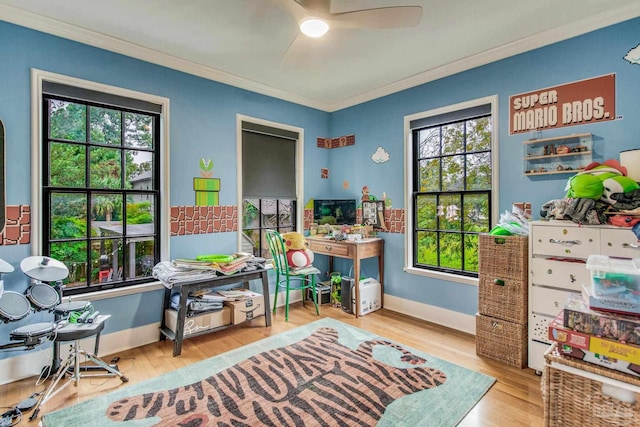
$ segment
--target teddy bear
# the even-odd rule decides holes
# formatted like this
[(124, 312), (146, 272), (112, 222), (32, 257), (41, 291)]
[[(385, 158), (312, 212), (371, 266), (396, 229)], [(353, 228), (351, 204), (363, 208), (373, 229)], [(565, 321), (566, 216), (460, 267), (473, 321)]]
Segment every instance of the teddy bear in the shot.
[(307, 267), (313, 264), (314, 256), (312, 251), (308, 249), (308, 245), (304, 235), (298, 232), (288, 232), (282, 234), (285, 246), (287, 262), (290, 268), (297, 269)]

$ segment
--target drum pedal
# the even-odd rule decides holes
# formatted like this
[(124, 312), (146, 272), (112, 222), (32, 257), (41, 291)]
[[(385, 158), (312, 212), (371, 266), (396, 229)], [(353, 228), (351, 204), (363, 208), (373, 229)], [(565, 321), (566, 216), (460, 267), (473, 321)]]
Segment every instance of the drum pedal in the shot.
[(0, 415), (0, 427), (9, 427), (17, 425), (21, 421), (22, 417), (22, 413), (18, 408), (13, 408), (5, 412)]
[(37, 403), (39, 394), (41, 393), (34, 393), (34, 394), (18, 403), (16, 406), (17, 409), (23, 412), (31, 410)]

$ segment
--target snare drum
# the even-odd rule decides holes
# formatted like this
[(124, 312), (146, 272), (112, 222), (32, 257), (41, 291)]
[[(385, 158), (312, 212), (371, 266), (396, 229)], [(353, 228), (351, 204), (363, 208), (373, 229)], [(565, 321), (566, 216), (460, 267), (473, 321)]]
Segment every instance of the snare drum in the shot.
[(47, 284), (40, 282), (38, 282), (31, 285), (27, 290), (26, 296), (36, 310), (48, 310), (58, 305), (60, 300), (58, 291), (53, 287)]
[(54, 312), (59, 315), (66, 316), (73, 312), (83, 312), (91, 307), (91, 303), (88, 301), (68, 301), (58, 305), (54, 308)]
[(31, 325), (27, 325), (23, 326), (11, 331), (10, 336), (10, 340), (26, 340), (38, 338), (47, 336), (52, 334), (55, 329), (55, 323), (49, 322), (44, 322), (42, 323), (38, 323)]
[(26, 297), (22, 294), (11, 291), (4, 291), (0, 297), (0, 318), (6, 322), (18, 320), (22, 319), (30, 313), (31, 307)]

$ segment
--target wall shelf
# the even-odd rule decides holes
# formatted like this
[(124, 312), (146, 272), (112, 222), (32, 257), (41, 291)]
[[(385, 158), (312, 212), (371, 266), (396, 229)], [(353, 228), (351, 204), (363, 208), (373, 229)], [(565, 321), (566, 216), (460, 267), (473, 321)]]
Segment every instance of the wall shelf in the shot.
[(583, 169), (592, 161), (592, 133), (584, 133), (557, 137), (526, 140), (523, 143), (524, 174), (528, 176), (563, 174), (571, 174)]

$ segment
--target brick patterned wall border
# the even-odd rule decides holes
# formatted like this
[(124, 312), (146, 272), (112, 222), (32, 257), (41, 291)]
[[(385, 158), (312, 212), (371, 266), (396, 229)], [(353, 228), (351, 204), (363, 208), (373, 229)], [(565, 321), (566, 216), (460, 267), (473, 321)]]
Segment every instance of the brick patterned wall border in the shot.
[[(238, 231), (237, 206), (172, 206), (170, 220), (172, 236)], [(0, 236), (0, 245), (30, 244), (31, 218), (30, 205), (17, 205), (15, 206), (6, 206), (6, 216), (5, 227)], [(393, 233), (405, 233), (405, 218), (403, 209), (385, 209), (385, 218), (386, 232)], [(313, 221), (313, 209), (304, 209), (304, 229), (308, 230)], [(358, 209), (357, 220), (361, 221), (361, 209)]]
[(5, 222), (4, 229), (0, 234), (0, 245), (8, 245), (29, 244), (30, 242), (31, 221), (30, 205), (9, 205), (5, 207)]
[(238, 211), (236, 206), (172, 206), (170, 216), (171, 232), (171, 236), (227, 232), (238, 231), (238, 226), (237, 215)]
[(327, 148), (329, 149), (343, 147), (353, 145), (355, 144), (355, 134), (350, 135), (342, 136), (334, 138), (329, 138), (317, 137), (317, 147), (322, 148)]

